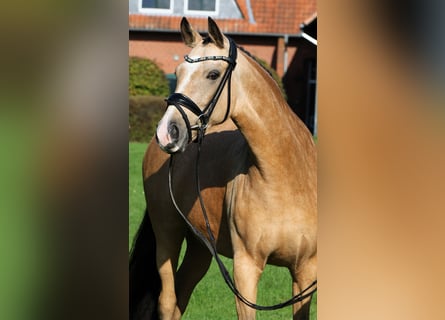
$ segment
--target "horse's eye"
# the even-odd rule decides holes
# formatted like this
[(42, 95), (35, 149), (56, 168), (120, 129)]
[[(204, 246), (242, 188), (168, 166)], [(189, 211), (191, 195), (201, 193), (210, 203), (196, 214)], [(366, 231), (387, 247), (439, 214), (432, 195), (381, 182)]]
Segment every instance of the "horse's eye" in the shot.
[(209, 72), (207, 76), (207, 79), (214, 80), (215, 80), (220, 76), (220, 72), (217, 70), (213, 70)]

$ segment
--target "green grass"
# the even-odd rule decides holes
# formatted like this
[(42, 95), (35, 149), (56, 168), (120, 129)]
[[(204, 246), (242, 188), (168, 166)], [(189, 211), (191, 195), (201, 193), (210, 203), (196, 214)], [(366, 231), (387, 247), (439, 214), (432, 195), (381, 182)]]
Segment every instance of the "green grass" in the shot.
[(145, 211), (145, 200), (143, 191), (142, 168), (142, 162), (145, 151), (147, 147), (148, 143), (139, 143), (133, 142), (129, 144), (129, 247), (131, 247), (132, 240), (137, 230)]
[[(184, 320), (199, 319), (210, 319), (215, 320), (236, 319), (235, 299), (220, 274), (215, 262), (212, 262), (211, 266), (203, 280), (199, 283), (194, 291), (187, 309), (183, 317)], [(130, 246), (143, 215), (145, 208), (145, 203), (142, 182), (142, 159), (148, 143), (135, 143), (133, 142), (129, 144), (129, 199), (130, 205), (129, 228), (129, 244)], [(291, 278), (287, 269), (267, 265), (259, 284), (258, 297), (258, 304), (266, 305), (278, 303), (291, 298)], [(275, 311), (261, 311), (257, 312), (257, 319), (262, 320), (287, 319), (292, 319), (291, 306), (283, 309)], [(317, 319), (317, 312), (316, 307), (317, 297), (316, 294), (312, 300), (311, 311), (311, 320)], [(232, 260), (223, 258), (224, 263), (230, 271), (232, 268)]]

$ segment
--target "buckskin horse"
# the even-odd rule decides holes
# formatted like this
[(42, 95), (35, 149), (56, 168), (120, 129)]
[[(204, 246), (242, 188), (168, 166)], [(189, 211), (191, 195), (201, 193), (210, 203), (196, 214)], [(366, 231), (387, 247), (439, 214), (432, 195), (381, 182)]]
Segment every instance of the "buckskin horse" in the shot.
[[(289, 107), (273, 79), (251, 56), (236, 46), (232, 40), (225, 36), (210, 17), (208, 23), (208, 37), (202, 38), (184, 17), (181, 22), (181, 34), (185, 44), (192, 49), (176, 70), (177, 82), (176, 92), (167, 99), (167, 108), (158, 125), (156, 135), (149, 145), (143, 160), (143, 176), (147, 209), (133, 244), (130, 260), (130, 316), (134, 319), (181, 319), (193, 290), (208, 270), (212, 257), (212, 247), (218, 253), (233, 259), (234, 285), (244, 299), (254, 304), (256, 300), (258, 281), (266, 263), (286, 267), (292, 276), (294, 296), (298, 295), (316, 282), (317, 256), (317, 190), (316, 149), (310, 132)], [(293, 319), (309, 319), (310, 294), (293, 305)], [(236, 296), (236, 308), (239, 319), (255, 319), (256, 310)], [(180, 250), (184, 238), (187, 242), (187, 249), (181, 265), (177, 269)], [(194, 233), (201, 234), (205, 241), (214, 245), (207, 247)], [(169, 154), (174, 154), (174, 159), (169, 163)], [(200, 160), (196, 170), (197, 154)], [(195, 173), (199, 166), (199, 176)]]

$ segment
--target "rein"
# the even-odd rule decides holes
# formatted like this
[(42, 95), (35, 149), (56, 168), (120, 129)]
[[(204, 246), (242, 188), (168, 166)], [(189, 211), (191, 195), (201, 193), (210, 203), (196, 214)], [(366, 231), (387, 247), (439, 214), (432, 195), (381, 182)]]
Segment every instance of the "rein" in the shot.
[[(211, 229), (207, 213), (201, 192), (199, 166), (202, 143), (209, 119), (214, 109), (226, 82), (229, 81), (228, 92), (228, 105), (225, 117), (222, 123), (227, 119), (230, 108), (230, 84), (231, 74), (236, 64), (237, 50), (233, 40), (229, 39), (230, 43), (229, 57), (219, 56), (200, 57), (195, 59), (185, 56), (185, 60), (190, 63), (194, 63), (211, 60), (222, 60), (228, 62), (229, 65), (215, 94), (207, 106), (201, 111), (197, 105), (188, 97), (180, 93), (173, 93), (170, 97), (166, 99), (168, 103), (173, 104), (180, 112), (187, 126), (190, 143), (191, 137), (191, 130), (198, 130), (197, 149), (197, 157), (195, 165), (195, 169), (196, 187), (200, 204), (205, 222), (209, 240), (199, 231), (192, 224), (181, 210), (176, 202), (173, 192), (172, 181), (174, 154), (171, 154), (169, 163), (168, 178), (169, 191), (172, 202), (177, 211), (194, 234), (208, 249), (217, 263), (224, 280), (230, 289), (237, 297), (241, 301), (248, 306), (257, 310), (275, 310), (292, 305), (312, 295), (317, 289), (316, 287), (311, 290), (309, 290), (317, 284), (317, 279), (306, 288), (299, 293), (288, 300), (278, 304), (270, 306), (264, 306), (258, 305), (247, 300), (238, 290), (227, 269), (218, 254), (216, 241)], [(191, 126), (182, 106), (188, 109), (198, 116), (199, 124)]]

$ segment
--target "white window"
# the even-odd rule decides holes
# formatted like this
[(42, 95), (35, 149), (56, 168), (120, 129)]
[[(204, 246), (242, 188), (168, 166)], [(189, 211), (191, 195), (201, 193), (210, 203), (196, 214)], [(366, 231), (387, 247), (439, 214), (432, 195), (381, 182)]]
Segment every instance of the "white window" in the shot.
[(175, 0), (139, 0), (139, 4), (140, 12), (147, 13), (172, 13), (173, 11), (173, 1)]
[(194, 15), (217, 15), (219, 11), (219, 4), (220, 0), (185, 0), (184, 6), (185, 6), (184, 10), (185, 14)]

